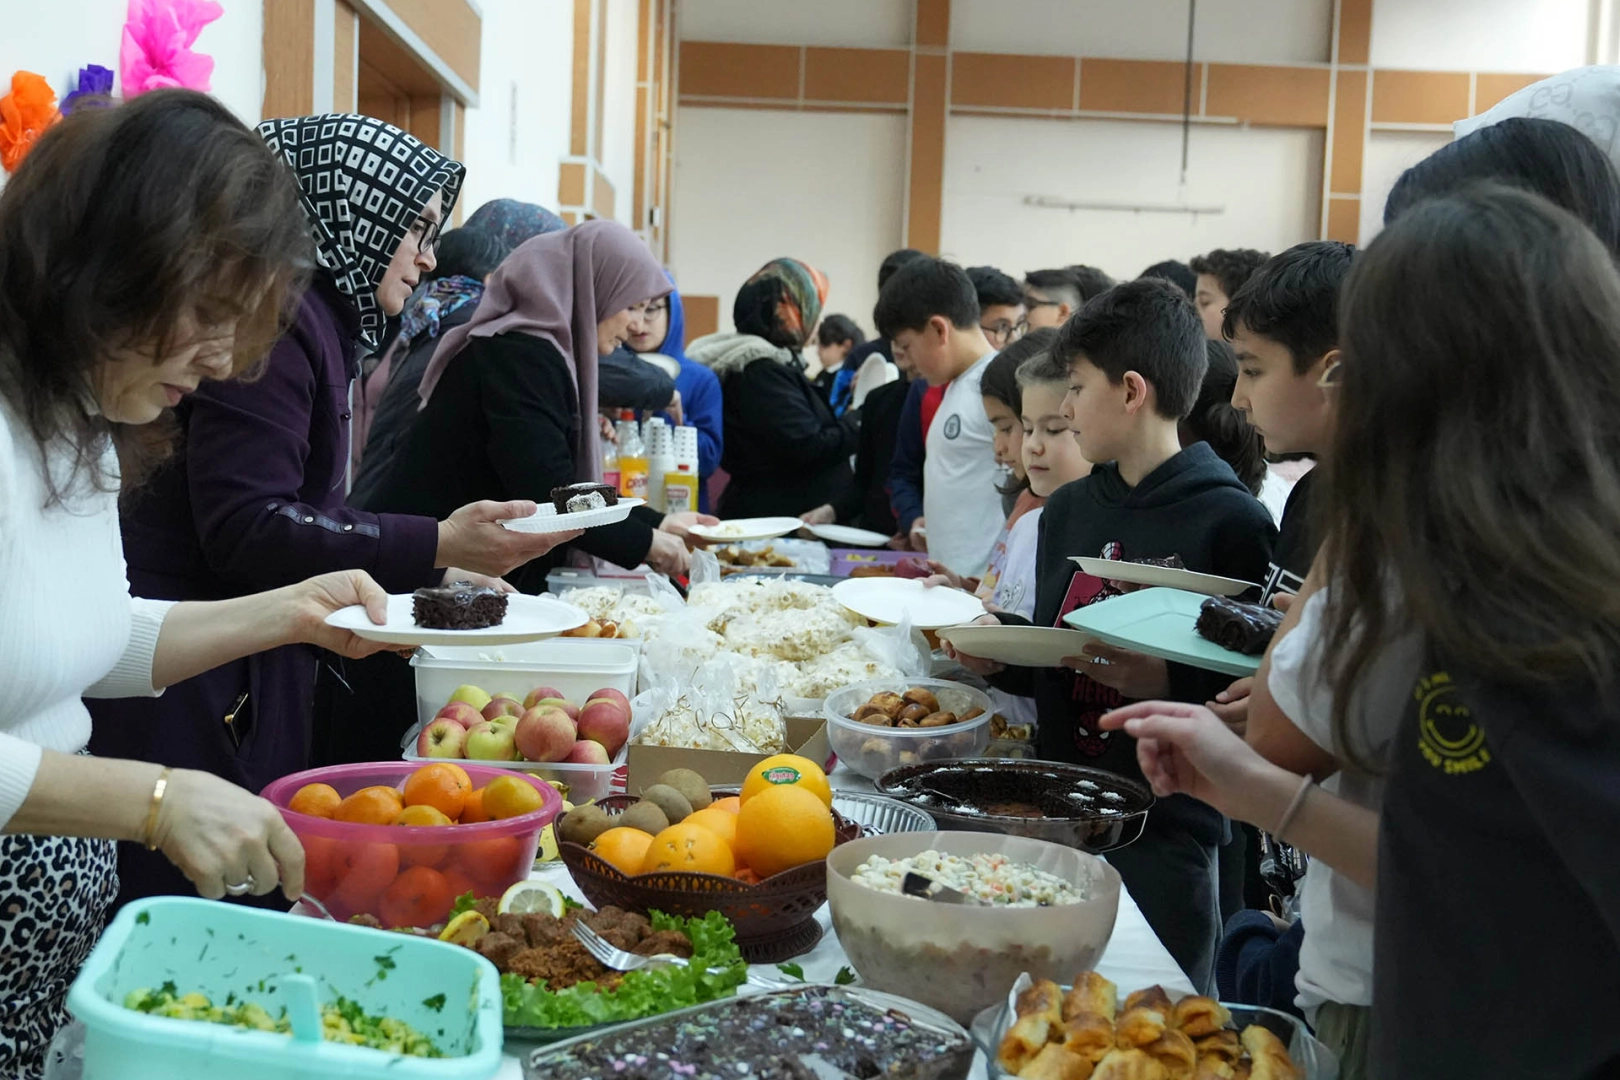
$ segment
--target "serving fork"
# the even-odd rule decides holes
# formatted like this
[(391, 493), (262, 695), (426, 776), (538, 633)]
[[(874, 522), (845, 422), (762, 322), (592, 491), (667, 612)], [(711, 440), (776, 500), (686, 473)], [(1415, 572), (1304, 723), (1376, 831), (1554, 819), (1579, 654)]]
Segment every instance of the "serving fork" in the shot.
[[(618, 949), (581, 920), (576, 920), (572, 925), (573, 934), (596, 960), (609, 969), (626, 972), (670, 965), (689, 967), (686, 959), (668, 953), (646, 956)], [(746, 980), (748, 984), (771, 990), (787, 989), (795, 984), (756, 974), (750, 970)], [(709, 968), (708, 973), (713, 975), (722, 974), (724, 968)]]

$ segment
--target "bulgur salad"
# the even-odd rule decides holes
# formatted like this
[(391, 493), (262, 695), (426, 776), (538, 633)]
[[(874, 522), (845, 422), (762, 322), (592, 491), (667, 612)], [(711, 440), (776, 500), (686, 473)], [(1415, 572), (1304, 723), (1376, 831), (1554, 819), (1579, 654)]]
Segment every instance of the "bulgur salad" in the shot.
[(928, 850), (905, 859), (891, 860), (879, 855), (872, 855), (853, 872), (852, 881), (880, 892), (902, 895), (902, 882), (907, 873), (917, 873), (993, 906), (1017, 908), (1045, 907), (1084, 902), (1089, 898), (1085, 890), (1066, 880), (1025, 863), (1015, 862), (999, 854), (980, 853), (969, 856), (959, 856)]

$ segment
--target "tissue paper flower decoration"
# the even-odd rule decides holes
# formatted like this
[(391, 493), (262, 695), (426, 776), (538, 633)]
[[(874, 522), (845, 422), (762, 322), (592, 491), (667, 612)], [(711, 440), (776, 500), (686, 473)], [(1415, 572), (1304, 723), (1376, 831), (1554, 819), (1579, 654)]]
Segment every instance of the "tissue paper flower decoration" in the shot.
[(203, 28), (223, 14), (223, 8), (212, 0), (129, 0), (120, 53), (123, 94), (126, 100), (153, 89), (180, 87), (202, 91), (209, 90), (214, 61), (210, 56), (193, 52), (191, 48)]
[[(72, 112), (81, 98), (110, 98), (113, 92), (114, 80), (114, 71), (99, 65), (92, 64), (81, 68), (78, 74), (77, 88), (65, 96), (59, 109), (65, 116)], [(102, 101), (94, 104), (104, 105), (110, 102)]]
[(14, 172), (42, 133), (62, 118), (56, 107), (56, 95), (42, 75), (18, 70), (12, 77), (10, 93), (0, 98), (0, 166), (7, 172)]

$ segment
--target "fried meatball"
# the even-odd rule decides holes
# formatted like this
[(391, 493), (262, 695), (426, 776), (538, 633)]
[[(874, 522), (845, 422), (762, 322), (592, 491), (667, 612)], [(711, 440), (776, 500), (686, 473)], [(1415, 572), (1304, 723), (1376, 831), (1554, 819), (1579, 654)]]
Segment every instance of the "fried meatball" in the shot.
[(695, 952), (689, 939), (683, 934), (677, 931), (657, 931), (649, 935), (631, 950), (639, 955), (650, 956), (661, 954), (670, 954), (689, 960)]
[(547, 913), (532, 913), (520, 917), (528, 945), (533, 948), (548, 948), (573, 940), (572, 934), (561, 921)]
[(510, 960), (510, 971), (527, 979), (544, 981), (548, 989), (560, 990), (584, 981), (594, 981), (606, 984), (607, 971), (577, 942), (571, 941), (564, 944), (544, 949), (529, 948), (520, 952)]
[(526, 941), (527, 937), (522, 916), (508, 913), (509, 914), (499, 914), (491, 920), (491, 929), (508, 935), (521, 941)]
[(628, 932), (633, 933), (637, 942), (641, 941), (653, 932), (650, 921), (643, 915), (631, 912), (626, 912), (620, 922), (620, 927)]
[(510, 935), (497, 931), (493, 931), (480, 938), (476, 945), (476, 951), (489, 960), (503, 973), (510, 971), (510, 963), (515, 956), (524, 950), (525, 946), (523, 941)]
[(484, 916), (487, 921), (494, 925), (498, 916), (499, 898), (487, 897), (476, 900), (473, 908)]

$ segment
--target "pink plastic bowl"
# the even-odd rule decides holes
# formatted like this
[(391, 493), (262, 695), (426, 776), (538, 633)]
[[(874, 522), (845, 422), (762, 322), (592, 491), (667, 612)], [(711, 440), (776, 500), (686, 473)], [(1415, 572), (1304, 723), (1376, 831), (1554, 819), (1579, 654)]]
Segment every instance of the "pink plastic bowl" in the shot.
[(498, 896), (530, 872), (543, 828), (560, 815), (562, 796), (542, 779), (509, 769), (483, 766), (464, 766), (476, 789), (499, 777), (514, 777), (533, 785), (542, 796), (542, 808), (526, 815), (491, 822), (437, 827), (382, 826), (347, 823), (293, 812), (286, 807), (297, 791), (309, 783), (326, 783), (344, 797), (368, 786), (402, 787), (411, 773), (435, 763), (394, 761), (335, 766), (299, 772), (270, 783), (261, 794), (278, 807), (306, 852), (306, 891), (322, 901), (339, 921), (362, 913), (374, 916), (388, 926), (429, 927), (444, 921), (455, 898), (470, 891), (479, 896)]

